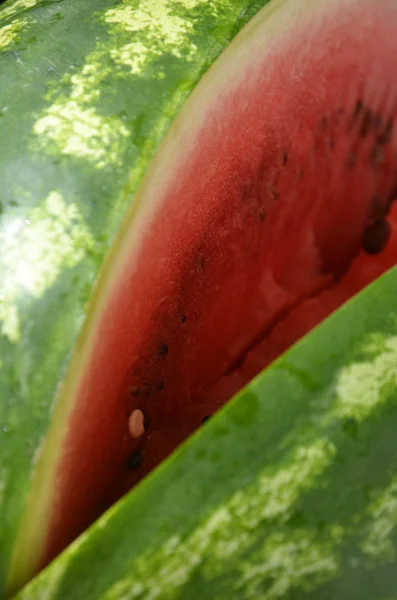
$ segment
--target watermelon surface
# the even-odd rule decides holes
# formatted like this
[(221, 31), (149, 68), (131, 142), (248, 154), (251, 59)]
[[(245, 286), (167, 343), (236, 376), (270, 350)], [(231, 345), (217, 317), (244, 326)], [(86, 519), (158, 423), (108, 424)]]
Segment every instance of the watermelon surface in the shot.
[[(0, 10), (0, 305), (0, 597), (5, 587), (18, 526), (27, 502), (27, 497), (60, 384), (89, 306), (89, 298), (100, 267), (151, 156), (185, 98), (220, 51), (265, 1), (227, 0), (196, 1), (136, 0), (64, 0), (53, 3), (39, 0), (8, 0)], [(16, 560), (11, 587), (18, 587), (34, 571), (42, 534), (25, 541), (23, 561)]]

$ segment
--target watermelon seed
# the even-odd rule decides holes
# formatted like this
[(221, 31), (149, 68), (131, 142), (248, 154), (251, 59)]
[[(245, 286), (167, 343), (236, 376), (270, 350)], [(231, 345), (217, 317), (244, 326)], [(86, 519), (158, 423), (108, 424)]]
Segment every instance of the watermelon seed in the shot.
[(334, 148), (334, 139), (331, 137), (329, 137), (328, 140), (328, 147), (330, 151), (331, 149), (331, 152)]
[(284, 150), (281, 154), (281, 158), (280, 160), (281, 166), (285, 167), (287, 165), (288, 159), (288, 155)]
[(152, 390), (150, 385), (146, 383), (144, 383), (143, 386), (143, 392), (146, 397), (150, 396)]
[(370, 130), (373, 123), (373, 114), (371, 110), (367, 108), (368, 109), (365, 109), (361, 123), (360, 129), (360, 133), (361, 137), (365, 138), (368, 134)]
[(126, 465), (128, 470), (135, 470), (139, 468), (142, 463), (143, 459), (143, 455), (140, 449), (136, 450), (128, 457)]
[(212, 415), (207, 415), (203, 417), (201, 421), (202, 425), (203, 424), (210, 419)]
[(357, 119), (357, 118), (364, 107), (364, 104), (362, 100), (361, 99), (357, 99), (353, 113), (353, 119)]
[(263, 208), (261, 207), (258, 212), (259, 218), (262, 222), (265, 220), (265, 213)]
[(139, 409), (134, 409), (129, 417), (128, 424), (129, 432), (131, 436), (135, 439), (141, 437), (146, 430), (145, 423), (145, 417), (143, 411)]
[(205, 256), (201, 255), (198, 262), (198, 267), (199, 271), (204, 271), (207, 264), (207, 262)]
[(135, 397), (139, 396), (140, 391), (139, 387), (135, 385), (135, 386), (132, 387), (130, 392), (131, 394), (131, 396)]
[(362, 246), (365, 252), (371, 255), (377, 254), (383, 251), (386, 246), (391, 234), (391, 227), (388, 221), (384, 219), (378, 219), (365, 230), (362, 237)]
[(180, 318), (180, 320), (182, 324), (186, 323), (187, 318), (186, 315), (187, 314), (182, 314)]
[(163, 381), (162, 381), (158, 383), (158, 390), (161, 391), (164, 389), (164, 385)]
[(168, 353), (169, 348), (167, 344), (165, 343), (161, 343), (159, 346), (159, 355), (162, 356), (166, 356)]

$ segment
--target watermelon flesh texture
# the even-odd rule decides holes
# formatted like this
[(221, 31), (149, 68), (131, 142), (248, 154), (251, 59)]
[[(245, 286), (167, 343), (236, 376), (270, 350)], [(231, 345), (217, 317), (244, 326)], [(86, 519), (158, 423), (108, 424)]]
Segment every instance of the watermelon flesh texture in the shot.
[[(313, 8), (313, 16), (300, 18), (275, 39), (263, 36), (266, 19), (250, 30), (247, 38), (226, 55), (197, 89), (176, 122), (148, 174), (140, 192), (141, 209), (133, 220), (126, 221), (94, 298), (92, 316), (76, 352), (58, 404), (68, 414), (61, 429), (55, 424), (43, 451), (42, 463), (51, 464), (52, 485), (43, 483), (40, 503), (31, 503), (31, 522), (41, 523), (41, 550), (37, 555), (36, 570), (45, 565), (117, 499), (123, 495), (256, 374), (345, 301), (397, 262), (397, 129), (396, 120), (397, 24), (396, 2), (339, 1), (331, 10), (326, 2), (303, 2)], [(128, 420), (134, 408), (144, 412), (146, 432), (136, 440), (129, 435)], [(26, 528), (26, 540), (34, 539), (34, 529)], [(55, 431), (59, 447), (54, 453)]]

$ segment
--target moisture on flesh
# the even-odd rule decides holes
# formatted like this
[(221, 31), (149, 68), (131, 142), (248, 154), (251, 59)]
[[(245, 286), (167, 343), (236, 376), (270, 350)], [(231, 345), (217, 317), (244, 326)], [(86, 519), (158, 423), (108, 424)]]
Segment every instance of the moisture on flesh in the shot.
[[(134, 219), (126, 223), (98, 287), (91, 316), (76, 352), (58, 404), (69, 410), (61, 435), (57, 424), (58, 449), (54, 454), (50, 490), (37, 511), (49, 511), (41, 565), (53, 557), (102, 512), (144, 476), (214, 412), (282, 352), (353, 295), (397, 262), (397, 81), (397, 13), (395, 1), (338, 1), (330, 11), (328, 2), (305, 0), (301, 6), (311, 8), (310, 18), (299, 13), (292, 28), (285, 16), (295, 1), (280, 3), (279, 15), (258, 19), (210, 72), (188, 102), (163, 145), (139, 193), (140, 207)], [(284, 22), (284, 34), (272, 37), (277, 25)], [(42, 456), (48, 456), (55, 443), (49, 441)]]

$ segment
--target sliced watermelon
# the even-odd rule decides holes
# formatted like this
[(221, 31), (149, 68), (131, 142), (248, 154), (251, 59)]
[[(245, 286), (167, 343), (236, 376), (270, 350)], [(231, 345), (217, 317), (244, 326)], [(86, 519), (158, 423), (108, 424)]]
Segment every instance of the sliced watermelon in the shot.
[[(8, 0), (0, 9), (0, 434), (0, 597), (6, 581), (13, 546), (42, 444), (49, 423), (58, 390), (89, 306), (88, 300), (100, 266), (153, 153), (187, 95), (205, 71), (244, 23), (264, 4), (265, 0), (65, 0)], [(16, 586), (32, 574), (32, 564), (39, 555), (43, 532), (39, 528), (37, 537), (22, 537), (25, 559), (15, 562)]]

